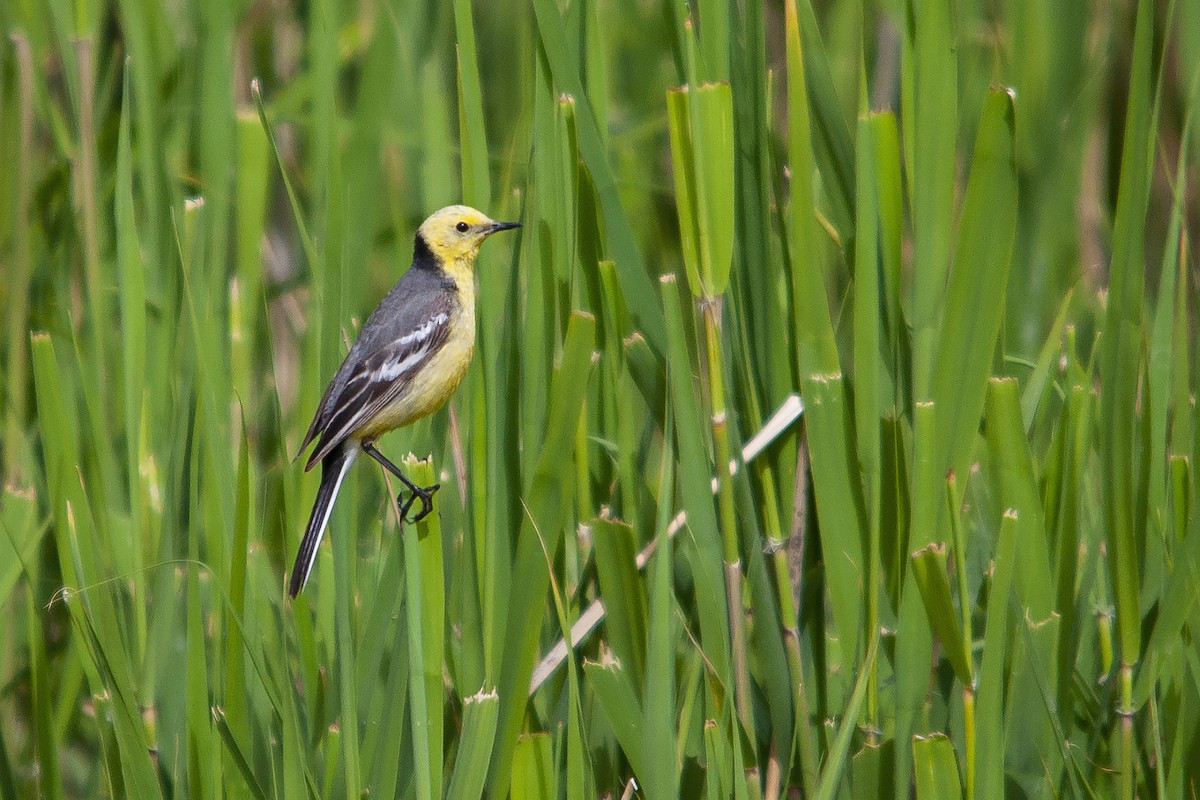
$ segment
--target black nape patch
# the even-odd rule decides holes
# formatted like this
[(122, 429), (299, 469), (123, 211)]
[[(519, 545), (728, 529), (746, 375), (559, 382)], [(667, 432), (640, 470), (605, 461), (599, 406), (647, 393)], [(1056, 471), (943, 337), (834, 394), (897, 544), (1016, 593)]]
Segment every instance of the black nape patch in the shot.
[(417, 268), (435, 270), (441, 269), (441, 265), (439, 264), (430, 247), (420, 232), (415, 235), (413, 263), (412, 267)]

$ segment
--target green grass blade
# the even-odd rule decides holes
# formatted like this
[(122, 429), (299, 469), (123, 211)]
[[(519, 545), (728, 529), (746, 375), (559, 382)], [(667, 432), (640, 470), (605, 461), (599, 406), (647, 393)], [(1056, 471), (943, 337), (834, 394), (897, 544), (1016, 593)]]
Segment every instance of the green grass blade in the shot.
[(813, 480), (826, 564), (829, 569), (830, 597), (843, 658), (852, 658), (857, 651), (864, 605), (858, 583), (864, 564), (864, 510), (861, 484), (857, 476), (853, 424), (834, 337), (822, 266), (810, 243), (816, 228), (813, 220), (811, 175), (812, 155), (805, 70), (794, 4), (788, 4), (788, 36), (789, 154), (794, 175), (790, 211), (789, 248), (792, 263), (791, 288), (798, 329), (801, 384), (808, 416), (807, 429), (811, 446)]
[(647, 772), (645, 756), (647, 750), (644, 735), (644, 725), (645, 717), (635, 687), (623, 664), (605, 648), (601, 648), (599, 661), (583, 661), (583, 671), (589, 686), (595, 694), (598, 707), (612, 729), (636, 776)]
[(538, 651), (537, 642), (549, 577), (544, 567), (545, 552), (555, 555), (562, 533), (562, 517), (565, 512), (561, 478), (556, 469), (560, 454), (567, 451), (577, 425), (595, 340), (595, 319), (591, 316), (577, 311), (571, 318), (560, 364), (551, 385), (548, 425), (537, 465), (523, 497), (526, 513), (522, 523), (514, 574), (524, 577), (524, 583), (514, 597), (514, 605), (510, 610), (501, 681), (497, 686), (501, 697), (496, 749), (489, 784), (492, 788), (509, 785), (509, 772), (526, 703), (527, 689)]
[[(840, 243), (845, 252), (853, 252), (854, 229), (851, 224), (855, 217), (855, 151), (850, 129), (843, 114), (843, 105), (836, 92), (827, 48), (821, 34), (810, 0), (798, 0), (786, 6), (789, 14), (797, 14), (799, 37), (796, 41), (803, 53), (803, 77), (806, 83), (804, 93), (811, 106), (811, 113), (814, 152), (828, 188), (834, 227), (838, 230)], [(793, 68), (789, 60), (788, 75), (792, 74)], [(793, 160), (792, 167), (795, 172), (798, 166)]]
[(667, 322), (668, 344), (668, 363), (675, 366), (668, 370), (669, 400), (675, 427), (675, 451), (678, 457), (679, 493), (687, 518), (689, 535), (682, 546), (698, 588), (696, 597), (700, 631), (700, 641), (718, 681), (732, 690), (732, 673), (728, 611), (722, 567), (722, 545), (712, 493), (712, 466), (705, 446), (707, 426), (703, 422), (690, 368), (683, 368), (691, 363), (679, 287), (673, 275), (660, 279)]
[[(954, 49), (954, 16), (950, 1), (944, 0), (926, 3), (906, 2), (904, 96), (902, 124), (913, 219), (914, 242), (911, 314), (913, 333), (913, 387), (916, 400), (937, 399), (932, 392), (939, 326), (943, 307), (958, 309), (946, 295), (946, 278), (950, 265), (958, 116), (957, 66)], [(981, 126), (980, 131), (988, 131), (990, 126)]]
[(214, 723), (228, 754), (233, 760), (242, 777), (250, 788), (251, 795), (259, 800), (266, 800), (268, 794), (258, 782), (253, 770), (242, 747), (240, 746), (221, 709), (213, 708), (213, 715)]
[(733, 104), (729, 83), (712, 83), (673, 90), (667, 93), (668, 120), (681, 236), (689, 285), (694, 296), (710, 298), (722, 295), (728, 284), (734, 244), (734, 171)]
[(1017, 390), (1017, 382), (1013, 379), (993, 379), (989, 382), (985, 431), (992, 461), (997, 472), (995, 486), (1005, 506), (1014, 510), (1018, 514), (1019, 549), (1022, 554), (1022, 568), (1017, 578), (1017, 597), (1033, 620), (1044, 620), (1054, 611), (1054, 583), (1050, 570), (1050, 559), (1047, 545), (1048, 537), (1041, 499), (1036, 481), (1037, 476), (1025, 438)]
[[(442, 796), (443, 707), (444, 603), (442, 539), (438, 514), (431, 514), (413, 528), (403, 532), (406, 600), (409, 633), (410, 671), (409, 684), (412, 732), (415, 751), (417, 794), (422, 799)], [(401, 468), (418, 486), (431, 486), (436, 482), (431, 462), (410, 456), (402, 462)]]
[(820, 800), (829, 800), (837, 795), (842, 781), (846, 758), (862, 704), (865, 698), (868, 681), (878, 649), (879, 639), (877, 633), (871, 639), (864, 659), (860, 666), (851, 696), (845, 709), (835, 738), (825, 760), (816, 797)]
[(64, 797), (59, 751), (59, 737), (52, 722), (53, 718), (49, 668), (35, 610), (38, 606), (34, 601), (32, 589), (26, 589), (26, 627), (29, 633), (29, 660), (31, 700), (34, 711), (34, 745), (31, 749), (40, 764), (51, 765), (39, 771), (36, 791), (40, 796), (54, 800)]
[(1100, 417), (1106, 420), (1101, 441), (1101, 453), (1110, 565), (1116, 598), (1118, 625), (1123, 663), (1129, 665), (1136, 663), (1141, 644), (1138, 598), (1138, 550), (1133, 513), (1139, 502), (1132, 465), (1127, 460), (1134, 451), (1136, 393), (1141, 371), (1139, 352), (1141, 348), (1140, 326), (1143, 302), (1143, 255), (1146, 204), (1148, 200), (1154, 123), (1141, 124), (1151, 118), (1153, 3), (1138, 3), (1129, 102), (1126, 110), (1127, 132), (1121, 156), (1121, 176), (1113, 234), (1113, 257), (1110, 272), (1110, 287), (1100, 357), (1102, 383)]
[(482, 690), (477, 694), (463, 699), (464, 711), (462, 723), (462, 735), (457, 756), (446, 796), (468, 800), (481, 797), (485, 787), (495, 735), (499, 711), (499, 695), (493, 690)]
[(914, 577), (923, 600), (931, 628), (935, 633), (960, 682), (969, 686), (972, 682), (972, 669), (969, 655), (965, 649), (961, 633), (961, 624), (952, 602), (948, 577), (945, 544), (929, 544), (911, 555)]
[(471, 0), (455, 0), (453, 7), (456, 38), (457, 82), (459, 109), (459, 135), (462, 163), (461, 168), (462, 202), (480, 208), (491, 200), (490, 176), (487, 163), (488, 149), (484, 120), (482, 91), (479, 74), (477, 49)]
[(980, 669), (977, 697), (978, 756), (976, 797), (990, 797), (1003, 795), (1005, 748), (1003, 700), (1004, 668), (1009, 646), (1008, 620), (1010, 595), (1017, 567), (1018, 519), (1016, 512), (1008, 509), (1002, 518), (988, 597), (985, 625), (983, 630), (984, 646)]
[(549, 734), (534, 734), (523, 737), (518, 741), (514, 755), (510, 793), (511, 800), (552, 800), (557, 797), (555, 765), (553, 755), (553, 743)]
[(628, 220), (622, 207), (612, 171), (603, 148), (603, 141), (599, 131), (600, 122), (595, 118), (580, 81), (578, 59), (570, 50), (558, 11), (551, 0), (536, 0), (533, 4), (540, 40), (556, 82), (562, 89), (574, 98), (578, 108), (577, 116), (580, 154), (587, 168), (596, 192), (604, 223), (604, 232), (610, 255), (616, 263), (624, 295), (634, 322), (655, 351), (661, 353), (665, 347), (665, 326), (643, 258), (634, 241)]
[(646, 655), (648, 604), (646, 591), (636, 565), (636, 546), (633, 529), (624, 523), (603, 519), (597, 519), (592, 522), (593, 550), (601, 597), (604, 601), (606, 612), (605, 628), (608, 640), (616, 656), (626, 665), (630, 675), (639, 676), (646, 674)]
[(1008, 91), (990, 91), (983, 110), (954, 251), (954, 265), (945, 294), (947, 311), (940, 327), (931, 387), (944, 438), (940, 469), (953, 468), (958, 476), (967, 474), (974, 437), (982, 414), (991, 360), (997, 341), (1017, 219), (1017, 180), (1014, 147), (1016, 125), (1014, 99)]
[(915, 736), (912, 744), (916, 785), (916, 795), (919, 800), (943, 800), (947, 798), (962, 798), (963, 794), (959, 777), (958, 766), (951, 740), (943, 734), (935, 734), (929, 737)]

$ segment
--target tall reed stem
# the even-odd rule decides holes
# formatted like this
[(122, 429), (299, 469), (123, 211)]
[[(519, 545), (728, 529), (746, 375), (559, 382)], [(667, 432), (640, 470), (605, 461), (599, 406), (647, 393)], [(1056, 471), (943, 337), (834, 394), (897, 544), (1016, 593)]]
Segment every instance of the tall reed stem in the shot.
[(731, 469), (732, 449), (730, 445), (724, 391), (723, 359), (720, 338), (721, 298), (713, 298), (700, 301), (706, 338), (712, 425), (718, 486), (718, 509), (723, 547), (724, 568), (733, 660), (735, 672), (735, 704), (738, 716), (747, 733), (753, 736), (753, 721), (744, 615), (742, 607), (742, 579)]

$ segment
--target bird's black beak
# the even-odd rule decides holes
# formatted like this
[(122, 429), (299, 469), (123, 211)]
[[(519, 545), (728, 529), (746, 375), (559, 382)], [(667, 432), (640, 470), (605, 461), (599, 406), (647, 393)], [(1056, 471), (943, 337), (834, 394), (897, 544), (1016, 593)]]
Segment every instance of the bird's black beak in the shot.
[(518, 222), (493, 222), (489, 227), (488, 232), (489, 234), (501, 231), (519, 228), (521, 228), (522, 224)]

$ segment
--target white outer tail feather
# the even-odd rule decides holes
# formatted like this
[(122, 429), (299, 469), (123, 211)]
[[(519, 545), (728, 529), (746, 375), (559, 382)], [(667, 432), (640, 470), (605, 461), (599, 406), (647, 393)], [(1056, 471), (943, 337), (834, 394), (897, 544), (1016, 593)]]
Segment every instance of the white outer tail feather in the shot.
[[(356, 442), (347, 442), (343, 445), (347, 448), (328, 498), (324, 506), (319, 523), (314, 532), (311, 519), (306, 529), (293, 570), (292, 582), (294, 583), (296, 573), (301, 574), (299, 584), (291, 594), (296, 597), (304, 588), (310, 575), (336, 499), (345, 476), (361, 451)], [(313, 536), (310, 549), (305, 550), (306, 540)], [(320, 508), (320, 497), (312, 513), (317, 513)]]

